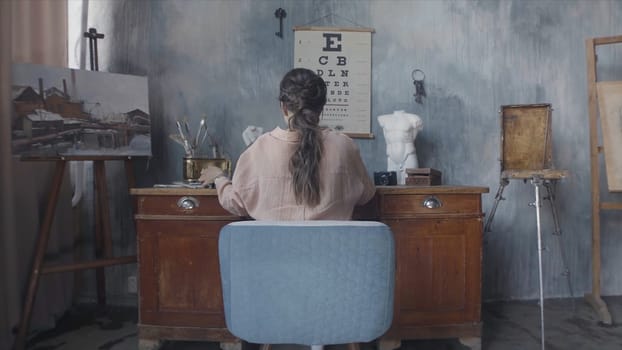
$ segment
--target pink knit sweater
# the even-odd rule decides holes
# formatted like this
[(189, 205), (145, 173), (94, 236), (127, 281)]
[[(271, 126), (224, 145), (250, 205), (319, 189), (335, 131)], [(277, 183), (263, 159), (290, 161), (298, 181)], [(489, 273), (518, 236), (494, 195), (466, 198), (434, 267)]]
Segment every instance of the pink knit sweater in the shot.
[(323, 156), (320, 163), (320, 203), (314, 208), (296, 204), (293, 191), (292, 180), (289, 170), (289, 160), (295, 149), (299, 135), (295, 132), (287, 131), (278, 127), (261, 136), (239, 157), (232, 180), (218, 178), (215, 182), (220, 204), (233, 214), (251, 217), (258, 220), (350, 220), (354, 206), (364, 204), (372, 198), (375, 192), (375, 188), (368, 175), (359, 153), (358, 146), (347, 136), (327, 129), (323, 133)]

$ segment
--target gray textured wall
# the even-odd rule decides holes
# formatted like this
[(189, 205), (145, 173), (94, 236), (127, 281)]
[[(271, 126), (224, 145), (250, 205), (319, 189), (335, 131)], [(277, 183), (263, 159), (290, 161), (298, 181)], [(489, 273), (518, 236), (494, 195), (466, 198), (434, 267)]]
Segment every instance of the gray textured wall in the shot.
[[(154, 140), (154, 158), (149, 162), (136, 162), (141, 186), (180, 179), (182, 150), (166, 136), (174, 131), (175, 118), (187, 115), (193, 124), (205, 113), (210, 127), (229, 156), (236, 160), (243, 148), (241, 132), (247, 125), (257, 125), (269, 130), (282, 122), (276, 101), (279, 78), (292, 67), (294, 25), (362, 26), (375, 28), (372, 38), (372, 130), (377, 139), (358, 141), (369, 172), (385, 168), (384, 137), (374, 117), (400, 109), (421, 115), (425, 125), (416, 142), (420, 166), (442, 170), (444, 184), (488, 186), (492, 192), (483, 196), (484, 211), (490, 210), (499, 179), (499, 106), (509, 104), (551, 103), (553, 107), (553, 150), (555, 167), (569, 170), (571, 176), (558, 184), (558, 206), (563, 233), (562, 242), (568, 259), (575, 297), (591, 289), (590, 258), (591, 217), (585, 38), (622, 34), (622, 1), (597, 0), (487, 1), (392, 1), (266, 0), (256, 1), (143, 1), (93, 2), (90, 17), (95, 21), (104, 17), (109, 21), (100, 30), (109, 35), (102, 45), (102, 66), (113, 72), (148, 75)], [(533, 201), (533, 188), (517, 180), (508, 187), (484, 249), (484, 299), (529, 299), (538, 296), (535, 213), (528, 203)], [(614, 212), (603, 215), (603, 295), (622, 295), (622, 275), (617, 272), (622, 264), (621, 214)], [(563, 276), (560, 251), (552, 235), (552, 223), (547, 211), (543, 217), (546, 250), (544, 254), (546, 298), (570, 295)], [(621, 49), (606, 48), (600, 52), (599, 69), (602, 78), (622, 79)], [(416, 67), (425, 71), (428, 96), (422, 106), (414, 102), (411, 73)], [(286, 10), (284, 39), (274, 36), (279, 24), (273, 13), (279, 6)], [(622, 201), (622, 195), (605, 194), (605, 199)], [(127, 206), (121, 200), (115, 212), (124, 213)], [(132, 226), (127, 222), (118, 231)]]

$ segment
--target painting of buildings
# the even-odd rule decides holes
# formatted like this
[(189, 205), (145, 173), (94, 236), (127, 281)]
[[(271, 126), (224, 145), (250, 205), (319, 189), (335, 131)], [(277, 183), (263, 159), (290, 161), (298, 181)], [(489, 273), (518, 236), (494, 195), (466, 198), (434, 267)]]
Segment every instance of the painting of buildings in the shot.
[(13, 85), (12, 147), (14, 155), (32, 157), (87, 156), (151, 156), (151, 117), (149, 113), (147, 91), (147, 78), (143, 77), (109, 73), (86, 71), (29, 64), (16, 64), (12, 65)]
[(30, 86), (13, 86), (13, 104), (15, 113), (13, 121), (13, 127), (15, 128), (15, 123), (19, 123), (18, 127), (22, 127), (22, 120), (28, 115), (38, 109), (44, 108), (43, 104), (43, 100), (39, 94)]

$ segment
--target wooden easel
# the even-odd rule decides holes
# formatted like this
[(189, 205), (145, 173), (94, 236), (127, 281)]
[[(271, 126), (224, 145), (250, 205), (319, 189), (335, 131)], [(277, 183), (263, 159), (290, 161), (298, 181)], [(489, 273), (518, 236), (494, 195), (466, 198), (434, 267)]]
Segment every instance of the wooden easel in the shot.
[(572, 297), (572, 288), (570, 280), (570, 274), (560, 238), (562, 233), (558, 218), (555, 200), (555, 183), (568, 175), (567, 170), (553, 169), (552, 165), (552, 109), (550, 104), (532, 104), (530, 105), (510, 105), (502, 106), (499, 112), (501, 119), (500, 185), (496, 194), (493, 206), (484, 227), (484, 234), (489, 232), (496, 211), (500, 201), (506, 199), (502, 196), (504, 189), (512, 179), (530, 181), (534, 189), (535, 201), (531, 204), (536, 210), (538, 259), (540, 323), (540, 337), (541, 349), (545, 350), (544, 305), (544, 295), (542, 254), (541, 201), (540, 189), (543, 185), (547, 193), (545, 197), (549, 202), (554, 225), (553, 235), (557, 237), (564, 269), (563, 273), (566, 277), (569, 291)]
[[(130, 156), (77, 156), (73, 156), (45, 157), (21, 157), (25, 161), (55, 161), (56, 165), (43, 221), (38, 236), (29, 279), (26, 297), (24, 301), (19, 327), (14, 346), (14, 350), (21, 350), (25, 349), (32, 311), (40, 277), (43, 274), (84, 270), (89, 269), (96, 269), (97, 297), (98, 305), (106, 305), (106, 295), (104, 267), (116, 265), (135, 263), (137, 259), (136, 255), (113, 257), (108, 196), (105, 169), (105, 161), (124, 161), (127, 180), (128, 189), (135, 187), (135, 179)], [(68, 264), (60, 264), (49, 266), (44, 266), (43, 261), (47, 246), (65, 170), (68, 161), (88, 161), (93, 161), (94, 170), (95, 216), (95, 260)], [(90, 61), (90, 67), (92, 71), (98, 71), (98, 63), (97, 40), (104, 38), (104, 34), (98, 33), (95, 28), (90, 28), (88, 32), (84, 32), (84, 37), (89, 39)]]
[[(59, 158), (55, 160), (56, 165), (43, 221), (38, 236), (29, 279), (27, 291), (23, 307), (17, 336), (15, 341), (14, 350), (20, 350), (25, 349), (27, 332), (28, 332), (34, 302), (40, 277), (43, 274), (74, 271), (89, 269), (96, 269), (97, 293), (98, 304), (105, 305), (106, 301), (104, 267), (109, 266), (133, 263), (137, 262), (136, 255), (113, 257), (112, 252), (112, 243), (110, 223), (109, 206), (105, 170), (105, 161), (124, 160), (128, 189), (135, 186), (131, 157), (111, 156), (69, 156)], [(44, 266), (43, 261), (48, 242), (65, 170), (68, 161), (82, 161), (91, 159), (94, 163), (95, 205), (95, 260), (68, 264)], [(50, 161), (50, 158), (25, 158), (26, 161)]]
[(597, 46), (622, 43), (622, 36), (613, 36), (609, 37), (592, 38), (586, 40), (586, 53), (588, 90), (590, 141), (591, 194), (592, 204), (592, 292), (584, 294), (586, 299), (596, 311), (602, 323), (608, 325), (612, 325), (612, 319), (607, 306), (601, 297), (601, 286), (600, 282), (601, 268), (600, 214), (601, 210), (622, 210), (622, 203), (614, 202), (602, 202), (600, 198), (600, 177), (599, 156), (604, 150), (604, 146), (599, 146), (598, 132), (600, 121), (599, 117), (597, 88), (596, 84), (597, 80), (596, 61), (597, 61), (596, 50)]

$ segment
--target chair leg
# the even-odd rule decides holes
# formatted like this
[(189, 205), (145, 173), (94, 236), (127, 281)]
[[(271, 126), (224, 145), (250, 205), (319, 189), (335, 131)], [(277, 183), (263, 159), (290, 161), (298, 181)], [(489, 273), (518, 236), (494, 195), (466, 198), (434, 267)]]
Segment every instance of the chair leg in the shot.
[(348, 346), (348, 350), (360, 350), (360, 344), (358, 343), (349, 343)]
[(258, 349), (263, 350), (271, 350), (271, 344), (261, 344), (260, 348)]

